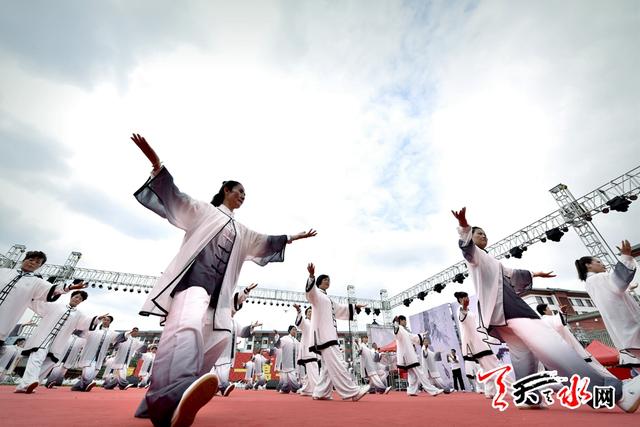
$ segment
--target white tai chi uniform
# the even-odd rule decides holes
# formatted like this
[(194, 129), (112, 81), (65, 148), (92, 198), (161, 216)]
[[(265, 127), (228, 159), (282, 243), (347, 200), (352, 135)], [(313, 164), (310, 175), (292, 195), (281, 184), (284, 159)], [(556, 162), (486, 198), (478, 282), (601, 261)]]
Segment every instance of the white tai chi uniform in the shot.
[(383, 392), (387, 389), (387, 384), (383, 382), (378, 373), (379, 369), (374, 359), (375, 354), (374, 351), (365, 344), (359, 341), (357, 344), (358, 351), (360, 355), (360, 360), (361, 376), (364, 378), (368, 378), (371, 386), (378, 392)]
[[(488, 372), (500, 366), (499, 361), (487, 343), (483, 340), (483, 336), (478, 331), (479, 324), (476, 314), (472, 311), (468, 309), (464, 310), (463, 306), (460, 306), (458, 316), (462, 346), (463, 358), (465, 362), (465, 371), (468, 378), (472, 370), (472, 384), (478, 390), (477, 374), (477, 370), (475, 366), (476, 362), (481, 365), (483, 372)], [(495, 382), (487, 382), (483, 389), (486, 395), (493, 397), (495, 394)]]
[(320, 372), (318, 356), (309, 349), (313, 344), (313, 331), (310, 320), (304, 317), (302, 313), (298, 313), (295, 324), (297, 329), (301, 331), (300, 350), (299, 357), (297, 363), (303, 368), (304, 374), (302, 381), (302, 386), (299, 392), (303, 395), (312, 395), (315, 388), (319, 381), (320, 376)]
[(459, 244), (468, 266), (478, 299), (479, 331), (487, 342), (495, 342), (494, 338), (498, 338), (508, 344), (516, 380), (535, 373), (538, 369), (538, 361), (542, 362), (547, 369), (556, 370), (560, 376), (569, 378), (574, 374), (590, 378), (589, 391), (593, 392), (593, 386), (614, 386), (616, 402), (622, 397), (622, 381), (603, 375), (588, 364), (562, 338), (554, 329), (550, 327), (517, 295), (532, 287), (532, 275), (530, 271), (506, 268), (493, 256), (477, 247), (472, 240), (472, 228), (468, 227), (458, 227), (460, 239)]
[(445, 384), (437, 367), (436, 362), (436, 353), (429, 349), (425, 350), (423, 346), (422, 351), (422, 360), (421, 367), (427, 378), (436, 388), (446, 390), (450, 389)]
[(78, 365), (82, 370), (81, 378), (72, 387), (72, 391), (85, 391), (95, 378), (97, 374), (101, 369), (108, 350), (111, 345), (116, 343), (118, 337), (120, 336), (121, 340), (125, 339), (124, 334), (119, 334), (106, 328), (100, 327), (100, 328), (87, 334), (86, 342), (79, 358)]
[(309, 277), (306, 284), (306, 296), (312, 307), (311, 327), (313, 331), (313, 342), (310, 349), (321, 356), (322, 363), (319, 381), (313, 392), (313, 397), (317, 399), (330, 399), (334, 387), (343, 400), (355, 397), (359, 394), (360, 389), (352, 378), (344, 364), (344, 359), (339, 347), (336, 319), (353, 320), (355, 309), (353, 304), (346, 305), (335, 303), (327, 296), (326, 292), (315, 285), (315, 278)]
[(31, 384), (42, 380), (47, 377), (53, 367), (64, 355), (70, 337), (75, 330), (86, 331), (95, 329), (98, 323), (97, 317), (85, 315), (74, 307), (66, 304), (58, 303), (53, 304), (40, 301), (32, 301), (31, 309), (43, 317), (34, 332), (26, 341), (24, 354), (30, 354), (21, 382), (17, 385), (16, 391), (23, 391)]
[(155, 357), (155, 353), (147, 351), (141, 355), (142, 364), (138, 373), (140, 380), (138, 387), (145, 387), (149, 382), (151, 374), (151, 370)]
[(64, 355), (54, 367), (49, 375), (47, 379), (47, 386), (58, 385), (63, 385), (64, 377), (67, 371), (76, 367), (78, 363), (78, 359), (87, 339), (74, 334), (69, 339), (67, 347), (64, 352)]
[(408, 379), (407, 394), (415, 396), (418, 392), (418, 387), (421, 385), (424, 391), (433, 396), (440, 394), (443, 390), (435, 387), (430, 383), (422, 369), (414, 345), (422, 346), (423, 342), (422, 335), (410, 333), (407, 328), (397, 323), (394, 323), (394, 330), (396, 342), (397, 358), (397, 364), (398, 368), (407, 370), (408, 374)]
[(158, 344), (153, 374), (154, 379), (136, 413), (136, 417), (151, 418), (155, 424), (167, 423), (171, 418), (185, 390), (200, 377), (210, 371), (227, 346), (232, 334), (232, 308), (234, 291), (243, 262), (250, 260), (262, 266), (270, 262), (283, 261), (288, 236), (269, 236), (252, 231), (235, 220), (234, 213), (225, 206), (214, 207), (211, 203), (195, 200), (177, 188), (169, 171), (164, 166), (134, 194), (139, 202), (185, 232), (180, 250), (161, 275), (139, 313), (143, 315), (157, 315), (165, 318), (164, 330)]
[(49, 302), (53, 302), (57, 300), (61, 294), (68, 292), (68, 285), (53, 285), (32, 273), (14, 269), (0, 268), (0, 348), (3, 345), (5, 340), (19, 321), (23, 314), (33, 301)]
[(245, 365), (245, 381), (247, 385), (247, 388), (253, 388), (254, 383), (255, 369), (255, 365), (253, 361), (253, 356), (252, 359), (246, 362)]
[(113, 355), (106, 358), (104, 364), (104, 370), (101, 378), (106, 381), (110, 381), (113, 377), (113, 362), (115, 358)]
[(127, 371), (133, 355), (143, 347), (144, 343), (139, 338), (131, 336), (129, 331), (124, 336), (124, 340), (118, 344), (111, 367), (113, 369), (115, 378), (111, 381), (106, 382), (103, 384), (103, 388), (108, 389), (113, 389), (117, 386), (121, 389), (125, 389), (129, 383), (127, 379)]
[(631, 367), (640, 367), (640, 307), (633, 297), (626, 292), (637, 270), (637, 264), (632, 256), (623, 255), (611, 272), (595, 273), (587, 273), (585, 287), (591, 298), (600, 312), (608, 332), (616, 348), (620, 353), (620, 365)]
[(264, 374), (264, 365), (268, 363), (268, 359), (264, 357), (261, 353), (258, 353), (253, 356), (254, 363), (255, 377), (255, 386), (256, 388), (265, 386), (266, 382)]
[(276, 345), (281, 349), (281, 369), (279, 374), (280, 378), (280, 391), (283, 393), (295, 392), (300, 386), (297, 377), (297, 354), (299, 347), (299, 343), (297, 339), (289, 334), (287, 334), (279, 339), (279, 341)]
[(3, 351), (0, 357), (0, 382), (4, 381), (5, 375), (10, 375), (13, 371), (16, 365), (21, 357), (22, 347), (15, 345), (6, 345), (3, 347)]

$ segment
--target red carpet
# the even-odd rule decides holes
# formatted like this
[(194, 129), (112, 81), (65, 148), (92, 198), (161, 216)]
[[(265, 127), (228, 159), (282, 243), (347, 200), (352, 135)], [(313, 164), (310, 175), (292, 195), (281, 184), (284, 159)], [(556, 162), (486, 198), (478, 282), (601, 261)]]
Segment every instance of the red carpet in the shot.
[[(503, 414), (491, 408), (490, 402), (479, 395), (470, 393), (458, 393), (433, 397), (423, 394), (417, 397), (408, 397), (404, 392), (391, 392), (388, 396), (367, 395), (360, 402), (342, 401), (334, 395), (335, 401), (315, 401), (295, 395), (282, 395), (272, 390), (258, 391), (236, 390), (227, 398), (216, 396), (198, 415), (194, 426), (276, 426), (280, 427), (297, 426), (405, 426), (409, 425), (452, 426), (502, 426), (519, 427), (549, 425), (562, 427), (581, 426), (597, 426), (616, 427), (640, 425), (640, 410), (634, 414), (626, 414), (617, 409), (595, 411), (587, 406), (574, 411), (556, 405), (546, 410), (524, 411), (509, 407)], [(71, 393), (67, 387), (50, 390), (40, 387), (33, 395), (13, 394), (14, 387), (0, 386), (0, 410), (3, 426), (26, 426), (30, 427), (51, 426), (98, 426), (102, 427), (121, 426), (152, 426), (148, 420), (135, 419), (132, 415), (144, 394), (144, 390), (132, 389), (126, 391), (95, 389), (89, 393)]]

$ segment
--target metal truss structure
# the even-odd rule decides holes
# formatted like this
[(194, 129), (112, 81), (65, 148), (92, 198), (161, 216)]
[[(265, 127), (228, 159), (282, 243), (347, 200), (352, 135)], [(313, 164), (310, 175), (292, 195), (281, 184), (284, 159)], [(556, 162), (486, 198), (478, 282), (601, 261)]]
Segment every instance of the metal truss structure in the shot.
[[(487, 248), (488, 252), (498, 259), (521, 255), (531, 244), (553, 240), (552, 230), (561, 236), (571, 227), (576, 231), (591, 255), (601, 258), (608, 265), (614, 265), (616, 261), (614, 253), (591, 222), (595, 215), (616, 210), (611, 203), (616, 197), (629, 203), (637, 199), (640, 188), (640, 166), (602, 185), (579, 199), (574, 198), (565, 184), (559, 184), (550, 190), (560, 208), (510, 235)], [(467, 267), (463, 260), (389, 298), (386, 290), (380, 290), (380, 300), (355, 297), (355, 287), (348, 285), (348, 296), (332, 296), (333, 301), (344, 304), (352, 303), (365, 305), (372, 310), (376, 316), (382, 313), (384, 324), (391, 324), (391, 310), (416, 298), (424, 299), (427, 294), (432, 291), (440, 292), (448, 283), (455, 282), (461, 283), (468, 274)], [(46, 264), (37, 272), (46, 278), (56, 276), (57, 280), (83, 279), (92, 286), (112, 291), (148, 293), (159, 278), (154, 276), (76, 267), (82, 254), (73, 251), (64, 265)], [(274, 305), (307, 304), (305, 292), (271, 289), (258, 287), (252, 291), (248, 302), (253, 303)], [(26, 248), (22, 245), (14, 245), (7, 254), (0, 257), (0, 266), (12, 268), (23, 258)]]

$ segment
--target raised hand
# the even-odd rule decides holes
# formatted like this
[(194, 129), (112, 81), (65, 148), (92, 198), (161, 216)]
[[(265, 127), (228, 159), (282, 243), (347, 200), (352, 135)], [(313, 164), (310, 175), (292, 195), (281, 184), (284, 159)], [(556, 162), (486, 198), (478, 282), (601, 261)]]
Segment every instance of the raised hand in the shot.
[(261, 326), (264, 325), (260, 322), (258, 321), (254, 321), (256, 322), (252, 322), (250, 326), (252, 328), (259, 327), (257, 326)]
[(552, 273), (554, 272), (552, 271), (548, 272), (535, 272), (533, 273), (533, 277), (547, 278), (551, 278), (556, 277), (556, 275)]
[(620, 247), (617, 247), (617, 248), (620, 252), (622, 255), (626, 255), (631, 256), (632, 251), (630, 242), (627, 240), (623, 240)]
[(293, 304), (293, 306), (297, 311), (299, 314), (301, 311), (301, 306), (298, 304)]
[(362, 310), (360, 309), (364, 308), (368, 306), (365, 304), (355, 304), (355, 308), (359, 310)]
[(309, 263), (307, 267), (307, 271), (309, 272), (309, 276), (311, 277), (315, 277), (315, 267), (313, 263)]
[(80, 282), (82, 283), (74, 284), (73, 284), (69, 286), (69, 290), (78, 290), (83, 289), (89, 287), (87, 286), (89, 285), (84, 282)]
[(159, 157), (146, 140), (146, 139), (139, 134), (132, 134), (131, 139), (145, 155), (151, 163), (153, 167), (153, 171), (155, 172), (159, 170), (161, 166), (161, 163)]
[(313, 229), (309, 229), (309, 230), (305, 232), (305, 231), (299, 233), (291, 236), (291, 242), (295, 241), (296, 240), (303, 239), (316, 236), (317, 235), (317, 231)]
[(245, 288), (245, 292), (248, 293), (257, 287), (259, 285), (256, 283), (252, 283), (252, 284), (248, 286)]
[(451, 211), (453, 215), (458, 221), (459, 226), (465, 228), (463, 227), (468, 227), (468, 223), (466, 217), (466, 207), (464, 207), (459, 211)]
[(568, 309), (568, 306), (566, 305), (562, 305), (558, 308), (560, 308), (560, 312), (563, 312), (561, 313), (566, 314)]
[(109, 313), (107, 313), (103, 315), (98, 317), (98, 320), (102, 321), (105, 317), (106, 319), (108, 315), (109, 317)]

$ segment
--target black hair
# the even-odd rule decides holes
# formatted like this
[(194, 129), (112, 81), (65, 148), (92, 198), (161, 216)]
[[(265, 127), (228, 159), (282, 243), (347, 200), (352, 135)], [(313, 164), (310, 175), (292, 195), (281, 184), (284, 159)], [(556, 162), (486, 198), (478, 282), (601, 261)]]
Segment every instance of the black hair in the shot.
[(136, 330), (134, 331), (139, 331), (139, 328), (138, 327), (134, 327), (133, 326), (132, 331)]
[(468, 297), (468, 294), (466, 292), (462, 292), (463, 291), (459, 292), (455, 292), (454, 294), (455, 299), (456, 298), (458, 302), (463, 298), (466, 297)]
[(329, 276), (325, 274), (322, 274), (318, 276), (316, 280), (316, 286), (319, 286), (325, 278), (329, 279)]
[(73, 280), (73, 284), (76, 285), (74, 284), (79, 284), (84, 282), (84, 279), (81, 279), (77, 278)]
[(456, 352), (456, 350), (455, 349), (451, 349), (452, 352)]
[(471, 231), (472, 231), (472, 235), (476, 230), (481, 229), (482, 229), (482, 227), (476, 226), (472, 226)]
[(87, 299), (88, 297), (88, 296), (87, 292), (81, 290), (77, 290), (73, 292), (72, 291), (71, 297), (72, 299), (75, 295), (79, 294), (82, 296), (83, 300), (83, 301)]
[(295, 327), (294, 325), (290, 325), (288, 328), (288, 333), (290, 333), (292, 329), (296, 328)]
[(581, 281), (585, 281), (587, 277), (587, 264), (589, 264), (593, 262), (594, 258), (590, 256), (585, 256), (575, 261), (575, 265), (578, 273), (579, 278)]
[(545, 312), (548, 306), (547, 304), (541, 303), (536, 306), (536, 311), (541, 315), (545, 315)]
[(239, 182), (232, 180), (224, 181), (217, 194), (213, 198), (211, 202), (212, 205), (217, 207), (221, 205), (224, 201), (225, 192), (224, 191), (225, 187), (228, 191), (232, 191), (234, 187), (241, 184)]
[(25, 256), (24, 260), (31, 259), (42, 259), (42, 263), (43, 265), (47, 262), (47, 257), (45, 253), (41, 251), (30, 251), (25, 254)]
[(113, 316), (109, 315), (105, 316), (105, 317), (110, 319), (110, 323), (112, 323), (114, 319)]
[(397, 321), (401, 321), (402, 320), (406, 321), (406, 317), (403, 315), (399, 315), (396, 317)]
[(310, 306), (306, 308), (305, 311), (305, 316), (308, 312), (308, 311), (312, 309), (312, 307)]
[(14, 345), (16, 345), (20, 343), (21, 342), (26, 342), (26, 339), (21, 337), (19, 338), (18, 338), (14, 341)]
[(47, 278), (47, 282), (52, 283), (50, 284), (54, 284), (56, 281), (58, 277), (59, 276), (51, 276)]

